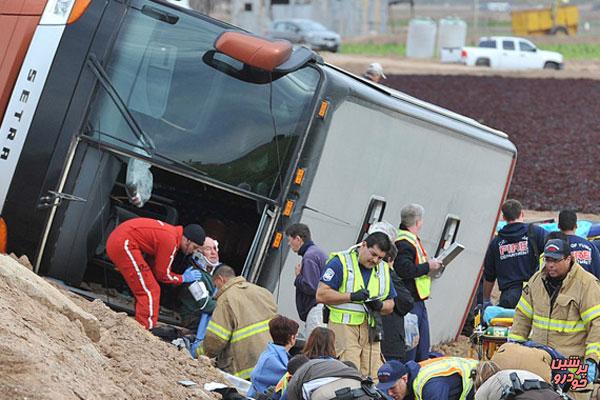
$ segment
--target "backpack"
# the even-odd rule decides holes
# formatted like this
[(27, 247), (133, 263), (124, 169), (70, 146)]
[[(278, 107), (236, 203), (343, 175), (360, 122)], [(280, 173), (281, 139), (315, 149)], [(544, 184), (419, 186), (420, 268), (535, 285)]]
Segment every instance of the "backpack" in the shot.
[(567, 400), (571, 398), (564, 394), (560, 394), (553, 389), (551, 385), (546, 382), (537, 380), (529, 380), (521, 381), (516, 372), (514, 372), (509, 375), (513, 386), (507, 386), (504, 388), (502, 396), (499, 400)]

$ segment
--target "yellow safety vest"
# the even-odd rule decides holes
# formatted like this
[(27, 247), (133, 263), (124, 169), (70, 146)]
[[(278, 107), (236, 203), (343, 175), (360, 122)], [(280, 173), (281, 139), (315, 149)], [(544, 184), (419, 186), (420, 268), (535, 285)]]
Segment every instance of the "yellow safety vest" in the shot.
[[(410, 243), (415, 248), (416, 254), (416, 264), (421, 264), (428, 261), (428, 257), (420, 241), (416, 235), (409, 231), (399, 229), (396, 241), (404, 240)], [(427, 275), (423, 275), (415, 279), (416, 288), (420, 298), (423, 300), (427, 299), (430, 295), (431, 289), (431, 278)]]
[[(356, 250), (351, 250), (332, 254), (331, 258), (338, 257), (342, 263), (343, 277), (341, 285), (339, 289), (339, 293), (351, 293), (359, 290), (365, 288), (365, 286), (358, 262), (358, 255)], [(330, 310), (330, 321), (341, 324), (352, 325), (359, 325), (363, 323), (368, 314), (364, 304), (360, 303), (351, 302), (337, 305), (326, 305)], [(382, 261), (375, 267), (371, 269), (371, 275), (367, 289), (371, 298), (381, 298), (382, 302), (389, 296), (391, 283), (389, 265)], [(369, 321), (370, 325), (375, 321)]]
[(423, 361), (419, 363), (421, 367), (413, 383), (413, 391), (415, 395), (415, 400), (424, 400), (422, 393), (427, 382), (432, 378), (449, 376), (457, 373), (461, 376), (462, 384), (462, 392), (459, 400), (465, 400), (468, 394), (473, 387), (472, 371), (476, 369), (478, 365), (478, 361), (473, 359), (468, 359), (456, 357), (442, 357)]

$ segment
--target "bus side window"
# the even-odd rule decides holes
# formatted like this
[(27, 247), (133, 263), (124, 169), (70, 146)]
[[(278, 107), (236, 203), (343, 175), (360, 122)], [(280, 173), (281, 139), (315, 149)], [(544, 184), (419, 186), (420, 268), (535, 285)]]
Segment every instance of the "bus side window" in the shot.
[(435, 253), (435, 258), (444, 250), (448, 248), (451, 244), (455, 242), (459, 228), (460, 224), (460, 219), (457, 215), (448, 214), (446, 219), (442, 234)]
[(365, 216), (361, 225), (361, 229), (358, 236), (357, 243), (361, 242), (367, 235), (370, 226), (375, 222), (381, 221), (383, 217), (386, 205), (386, 201), (385, 198), (381, 196), (373, 195), (370, 200)]

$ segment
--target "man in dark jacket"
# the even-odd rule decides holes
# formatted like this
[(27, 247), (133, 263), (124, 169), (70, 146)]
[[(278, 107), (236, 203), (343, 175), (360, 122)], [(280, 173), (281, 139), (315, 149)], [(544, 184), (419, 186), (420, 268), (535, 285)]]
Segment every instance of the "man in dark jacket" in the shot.
[(316, 291), (327, 260), (327, 256), (311, 239), (311, 235), (308, 225), (297, 223), (287, 227), (286, 232), (288, 240), (288, 244), (293, 251), (302, 257), (301, 263), (297, 264), (295, 271), (296, 277), (294, 283), (296, 290), (296, 303), (297, 311), (301, 320), (305, 323), (305, 336), (307, 339), (313, 329), (319, 326), (324, 326), (323, 321), (323, 304), (317, 304), (316, 297)]
[(524, 223), (524, 213), (520, 202), (511, 198), (502, 205), (502, 215), (507, 224), (499, 231), (497, 236), (490, 243), (485, 257), (484, 264), (483, 306), (491, 305), (490, 296), (496, 279), (501, 293), (499, 305), (506, 308), (515, 308), (520, 298), (523, 284), (537, 271), (539, 263), (539, 255), (544, 246), (545, 232), (541, 227)]
[(390, 275), (397, 294), (393, 311), (391, 314), (382, 316), (383, 338), (381, 345), (381, 350), (383, 355), (386, 360), (395, 360), (406, 361), (406, 351), (404, 325), (404, 316), (411, 310), (414, 305), (414, 300), (410, 292), (404, 285), (401, 279), (393, 269), (394, 260), (397, 255), (397, 248), (393, 245), (389, 251), (386, 261), (390, 266)]
[(598, 278), (600, 278), (600, 252), (596, 246), (591, 242), (584, 238), (576, 235), (577, 225), (577, 215), (575, 211), (571, 210), (563, 210), (559, 213), (558, 220), (558, 228), (568, 237), (571, 253), (577, 263), (586, 270)]
[(401, 222), (396, 243), (398, 254), (394, 262), (394, 269), (412, 295), (415, 304), (410, 312), (418, 317), (419, 341), (418, 346), (408, 352), (407, 359), (415, 361), (421, 361), (428, 358), (430, 344), (428, 316), (424, 301), (430, 296), (431, 279), (429, 275), (435, 273), (442, 267), (442, 263), (435, 259), (429, 259), (418, 235), (423, 225), (424, 208), (417, 204), (409, 204), (401, 209)]

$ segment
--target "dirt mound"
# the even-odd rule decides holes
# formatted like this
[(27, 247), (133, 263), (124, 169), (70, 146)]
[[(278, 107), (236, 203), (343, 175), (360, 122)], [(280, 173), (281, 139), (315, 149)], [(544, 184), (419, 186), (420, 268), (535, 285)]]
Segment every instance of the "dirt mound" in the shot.
[(600, 115), (598, 111), (600, 103), (600, 81), (585, 79), (530, 79), (499, 77), (453, 76), (422, 76), (405, 75), (388, 77), (387, 85), (416, 97), (470, 117), (482, 123), (506, 132), (519, 150), (516, 168), (509, 195), (522, 201), (526, 207), (536, 210), (557, 210), (569, 207), (583, 212), (600, 213), (600, 192), (597, 185), (598, 155), (600, 151)]
[[(205, 382), (222, 380), (219, 373), (208, 364), (208, 360), (192, 360), (186, 351), (179, 351), (173, 346), (161, 341), (140, 327), (138, 323), (122, 313), (115, 313), (99, 301), (90, 302), (56, 288), (8, 256), (0, 255), (0, 399), (11, 399), (206, 399), (217, 398), (201, 389)], [(199, 384), (188, 389), (177, 383), (181, 380), (191, 380)]]
[(465, 336), (460, 336), (456, 341), (444, 343), (432, 346), (432, 351), (438, 352), (443, 354), (447, 356), (466, 357), (476, 357), (476, 355), (470, 354), (470, 350), (471, 346), (469, 338)]

